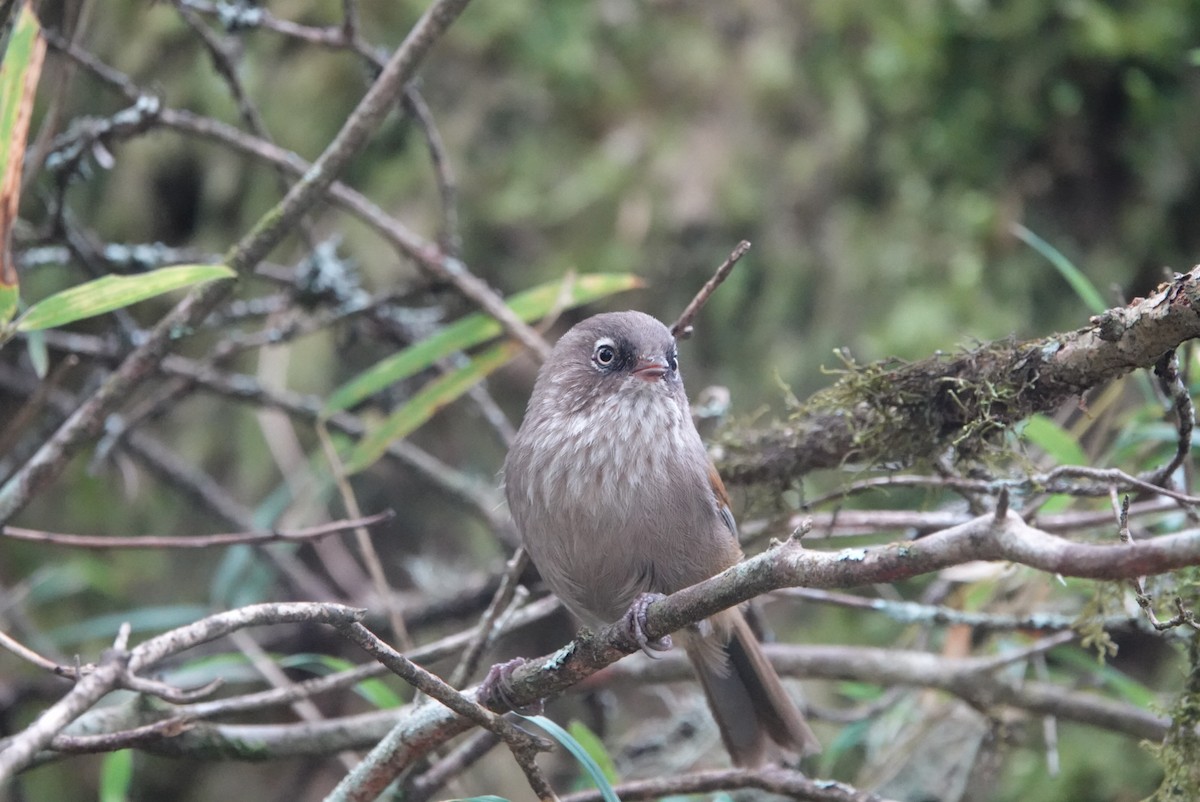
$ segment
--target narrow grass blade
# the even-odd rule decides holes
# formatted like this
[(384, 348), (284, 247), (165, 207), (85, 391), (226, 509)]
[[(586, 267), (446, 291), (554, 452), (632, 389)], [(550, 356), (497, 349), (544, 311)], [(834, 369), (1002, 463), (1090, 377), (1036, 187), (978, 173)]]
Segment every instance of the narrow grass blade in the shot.
[(521, 716), (526, 720), (535, 724), (544, 730), (564, 747), (580, 765), (596, 786), (605, 802), (620, 802), (619, 798), (600, 766), (592, 757), (580, 742), (575, 739), (570, 733), (554, 722), (543, 716)]
[(1048, 242), (1020, 223), (1013, 225), (1012, 231), (1016, 237), (1049, 260), (1054, 267), (1068, 283), (1091, 313), (1102, 314), (1108, 307), (1100, 293), (1086, 276), (1064, 255)]
[(346, 473), (351, 474), (365, 470), (382, 456), (391, 442), (404, 437), (421, 426), (438, 411), (459, 397), (475, 384), (515, 357), (521, 350), (518, 344), (507, 341), (487, 350), (471, 359), (469, 363), (430, 382), (401, 407), (394, 412), (379, 426), (371, 429), (355, 446), (346, 460)]
[(1088, 465), (1089, 461), (1078, 441), (1074, 436), (1051, 419), (1041, 414), (1034, 414), (1026, 422), (1021, 431), (1021, 436), (1039, 448), (1060, 465)]
[(133, 776), (133, 751), (129, 749), (122, 749), (104, 756), (101, 767), (98, 798), (100, 802), (128, 802)]

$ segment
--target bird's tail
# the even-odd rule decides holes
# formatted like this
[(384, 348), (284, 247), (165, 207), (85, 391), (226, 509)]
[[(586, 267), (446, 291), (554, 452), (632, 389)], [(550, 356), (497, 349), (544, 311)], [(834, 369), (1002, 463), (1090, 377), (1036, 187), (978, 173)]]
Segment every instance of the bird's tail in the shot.
[(761, 766), (779, 749), (799, 756), (820, 752), (820, 744), (801, 713), (786, 692), (776, 672), (765, 656), (758, 641), (740, 611), (731, 610), (723, 613), (715, 634), (706, 638), (690, 637), (685, 642), (688, 655), (699, 678), (726, 747), (735, 765), (749, 767)]

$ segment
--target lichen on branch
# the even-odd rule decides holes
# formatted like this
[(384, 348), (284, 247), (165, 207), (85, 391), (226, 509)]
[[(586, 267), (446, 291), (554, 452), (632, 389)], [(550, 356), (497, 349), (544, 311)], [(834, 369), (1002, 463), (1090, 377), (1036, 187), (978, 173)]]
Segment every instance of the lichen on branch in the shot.
[(718, 466), (728, 483), (788, 482), (813, 470), (838, 467), (850, 463), (907, 465), (926, 460), (952, 446), (959, 456), (979, 456), (1000, 432), (1035, 413), (1051, 410), (1133, 370), (1151, 367), (1166, 353), (1200, 334), (1200, 271), (1199, 267), (1158, 287), (1152, 295), (1092, 318), (1088, 325), (1072, 332), (1026, 341), (1000, 340), (957, 355), (938, 355), (913, 363), (890, 360), (860, 366), (847, 359), (842, 378), (795, 408), (788, 418), (762, 427), (735, 430), (727, 435), (718, 454)]

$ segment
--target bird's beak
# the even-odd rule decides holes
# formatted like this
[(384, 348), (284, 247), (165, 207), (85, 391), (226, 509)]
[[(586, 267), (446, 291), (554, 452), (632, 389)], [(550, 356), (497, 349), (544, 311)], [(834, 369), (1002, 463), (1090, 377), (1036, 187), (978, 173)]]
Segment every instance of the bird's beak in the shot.
[(647, 382), (660, 380), (670, 371), (664, 359), (642, 356), (640, 356), (632, 373), (639, 378)]

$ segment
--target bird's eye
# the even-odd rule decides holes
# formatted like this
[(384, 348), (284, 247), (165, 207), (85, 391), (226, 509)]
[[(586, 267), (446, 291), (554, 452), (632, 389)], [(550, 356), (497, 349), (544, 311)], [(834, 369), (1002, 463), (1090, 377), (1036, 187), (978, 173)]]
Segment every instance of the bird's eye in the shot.
[(608, 367), (612, 365), (616, 359), (617, 353), (614, 344), (605, 338), (597, 342), (594, 350), (593, 359), (596, 364), (601, 367)]
[(667, 363), (669, 368), (674, 374), (678, 369), (678, 361), (677, 354), (673, 351), (667, 354)]

